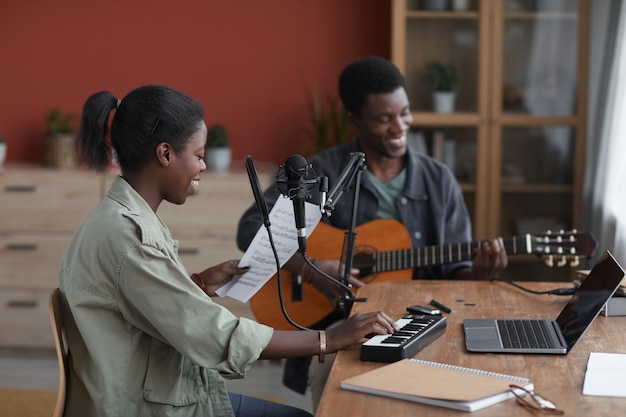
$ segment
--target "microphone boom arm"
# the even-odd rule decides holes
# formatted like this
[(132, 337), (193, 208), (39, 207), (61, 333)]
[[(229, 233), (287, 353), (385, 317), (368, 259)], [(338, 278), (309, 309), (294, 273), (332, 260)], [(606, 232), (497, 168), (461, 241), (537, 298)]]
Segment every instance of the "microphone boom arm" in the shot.
[(355, 298), (350, 289), (350, 274), (354, 254), (356, 221), (356, 215), (358, 208), (360, 189), (361, 174), (365, 168), (365, 154), (361, 152), (354, 152), (340, 175), (336, 183), (328, 194), (326, 201), (323, 206), (322, 214), (330, 217), (338, 200), (349, 188), (350, 184), (354, 183), (354, 191), (351, 217), (349, 230), (346, 233), (344, 245), (345, 252), (342, 260), (344, 265), (342, 281), (342, 294), (341, 299), (338, 303), (338, 307), (343, 308), (344, 318), (348, 317), (353, 303), (367, 301), (363, 298)]
[(337, 181), (329, 192), (322, 208), (322, 214), (327, 217), (331, 216), (337, 202), (344, 192), (348, 190), (349, 185), (354, 182), (354, 177), (361, 171), (362, 171), (365, 164), (365, 154), (361, 152), (351, 153), (351, 158), (344, 168)]

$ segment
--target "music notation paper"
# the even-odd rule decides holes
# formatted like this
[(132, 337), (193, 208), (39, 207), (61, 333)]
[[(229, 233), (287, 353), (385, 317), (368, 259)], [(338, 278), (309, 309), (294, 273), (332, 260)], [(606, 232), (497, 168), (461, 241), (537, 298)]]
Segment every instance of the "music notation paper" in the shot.
[(501, 402), (514, 397), (509, 390), (509, 384), (516, 384), (531, 390), (535, 387), (528, 379), (514, 376), (446, 364), (415, 359), (405, 359), (345, 380), (341, 383), (341, 387), (345, 389), (458, 410), (472, 412)]
[[(239, 264), (240, 267), (249, 267), (248, 271), (240, 276), (236, 276), (227, 284), (219, 288), (216, 292), (221, 297), (227, 296), (246, 303), (271, 277), (277, 273), (275, 257), (271, 247), (267, 230), (262, 224), (250, 245), (242, 257)], [(298, 241), (292, 200), (280, 196), (269, 214), (272, 236), (277, 252), (281, 267), (293, 256), (298, 249)], [(319, 206), (305, 202), (305, 217), (307, 237), (311, 234), (321, 219), (321, 211)]]
[(626, 378), (626, 354), (591, 352), (589, 358), (585, 375), (582, 394), (594, 396), (626, 397), (626, 386), (623, 382)]

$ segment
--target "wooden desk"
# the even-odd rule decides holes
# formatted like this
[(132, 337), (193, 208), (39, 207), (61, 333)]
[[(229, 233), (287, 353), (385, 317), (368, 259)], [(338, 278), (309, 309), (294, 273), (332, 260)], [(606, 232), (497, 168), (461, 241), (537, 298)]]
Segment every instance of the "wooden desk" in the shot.
[[(433, 297), (453, 310), (447, 316), (447, 329), (441, 336), (417, 354), (416, 358), (530, 378), (537, 392), (556, 402), (569, 416), (614, 416), (616, 411), (626, 409), (626, 398), (582, 396), (582, 388), (589, 352), (626, 353), (626, 317), (606, 317), (600, 314), (572, 351), (566, 355), (538, 355), (469, 353), (465, 350), (462, 324), (463, 318), (535, 317), (556, 317), (570, 297), (564, 296), (539, 295), (528, 293), (501, 282), (451, 281), (424, 281), (382, 282), (370, 284), (359, 291), (359, 297), (368, 297), (368, 302), (354, 304), (353, 313), (382, 309), (396, 319), (404, 315), (406, 306), (414, 304), (427, 305)], [(356, 347), (338, 352), (315, 417), (358, 416), (447, 416), (461, 413), (452, 410), (344, 390), (340, 386), (340, 382), (347, 378), (384, 365), (376, 362), (363, 362), (358, 359), (359, 348)], [(533, 415), (511, 400), (472, 413), (473, 416), (528, 416)], [(563, 283), (528, 282), (524, 286), (536, 290), (544, 290), (565, 286)]]

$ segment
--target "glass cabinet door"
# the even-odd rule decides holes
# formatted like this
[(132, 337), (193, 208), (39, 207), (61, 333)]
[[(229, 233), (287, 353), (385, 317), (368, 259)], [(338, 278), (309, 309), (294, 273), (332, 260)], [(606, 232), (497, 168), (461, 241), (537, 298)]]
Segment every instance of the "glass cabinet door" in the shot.
[[(414, 120), (408, 142), (448, 165), (461, 185), (473, 221), (474, 239), (574, 229), (580, 225), (582, 183), (584, 170), (586, 101), (586, 69), (588, 52), (589, 0), (392, 0), (392, 60), (405, 75)], [(435, 108), (431, 85), (426, 83), (425, 70), (430, 62), (456, 66), (463, 81), (457, 88), (454, 109), (439, 113)], [(556, 275), (568, 274), (573, 268), (561, 268), (561, 272), (546, 275), (546, 269), (538, 256), (511, 257), (506, 272), (516, 274), (519, 270), (521, 279), (533, 279), (526, 273), (536, 267), (547, 278), (562, 279)]]
[[(480, 122), (486, 115), (488, 96), (485, 92), (485, 78), (481, 75), (486, 63), (487, 52), (485, 44), (486, 13), (481, 13), (483, 1), (419, 0), (393, 0), (392, 5), (393, 26), (392, 41), (392, 59), (405, 75), (408, 95), (414, 120), (408, 143), (444, 163), (452, 170), (460, 184), (472, 219), (475, 236), (483, 236), (487, 225), (483, 214), (487, 206), (487, 188), (476, 186), (487, 177), (487, 153), (483, 152), (487, 129)], [(454, 82), (457, 74), (461, 83), (454, 89), (453, 107), (449, 109), (437, 109), (436, 87), (428, 81), (427, 67), (432, 64), (437, 64), (445, 69), (454, 68), (455, 74), (447, 80)], [(446, 80), (446, 73), (438, 74), (438, 79)]]
[(502, 111), (506, 113), (525, 114), (540, 116), (573, 116), (576, 111), (576, 97), (578, 81), (578, 0), (504, 0), (504, 13), (502, 43)]
[[(581, 104), (581, 33), (581, 3), (577, 0), (498, 0), (495, 5), (495, 31), (502, 34), (494, 50), (495, 62), (493, 107), (492, 150), (493, 171), (492, 186), (492, 212), (497, 213), (490, 229), (503, 235), (567, 231), (575, 229), (580, 222), (579, 215), (581, 181), (583, 146), (584, 125)], [(568, 267), (561, 274), (572, 274)], [(517, 269), (510, 268), (509, 274)]]
[(426, 71), (428, 64), (435, 63), (445, 67), (453, 66), (458, 72), (461, 84), (455, 89), (456, 97), (453, 112), (478, 112), (478, 82), (479, 16), (476, 10), (453, 11), (455, 10), (433, 11), (416, 1), (408, 1), (407, 6), (405, 56), (404, 72), (407, 80), (407, 91), (413, 111), (420, 112), (436, 111), (433, 102), (434, 86), (428, 84)]

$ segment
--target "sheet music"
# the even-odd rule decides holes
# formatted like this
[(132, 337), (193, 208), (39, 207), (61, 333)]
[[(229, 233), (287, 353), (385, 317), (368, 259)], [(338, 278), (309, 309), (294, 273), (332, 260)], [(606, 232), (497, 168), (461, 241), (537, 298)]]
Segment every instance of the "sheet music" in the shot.
[[(243, 275), (234, 277), (229, 283), (219, 288), (216, 292), (220, 297), (228, 296), (243, 302), (247, 302), (276, 272), (276, 263), (265, 226), (261, 225), (252, 242), (243, 256), (239, 264), (240, 268), (247, 266), (251, 269)], [(295, 217), (291, 200), (280, 196), (269, 215), (271, 225), (270, 227), (281, 267), (293, 256), (298, 249), (297, 231), (295, 225)], [(321, 219), (320, 207), (305, 201), (305, 210), (307, 237), (311, 234)]]

